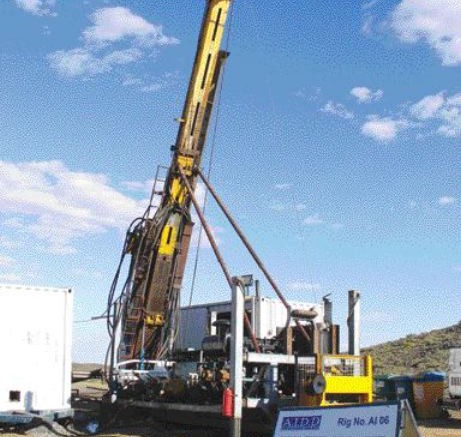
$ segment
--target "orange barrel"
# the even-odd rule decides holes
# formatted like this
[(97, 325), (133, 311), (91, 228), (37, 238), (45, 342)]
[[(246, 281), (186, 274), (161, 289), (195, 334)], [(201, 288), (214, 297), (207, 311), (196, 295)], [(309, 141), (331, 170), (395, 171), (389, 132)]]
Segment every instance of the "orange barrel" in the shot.
[(415, 407), (415, 412), (418, 419), (430, 419), (437, 418), (441, 416), (442, 411), (437, 401), (443, 397), (444, 387), (444, 374), (440, 372), (427, 372), (417, 376), (413, 382), (413, 388)]
[(226, 388), (223, 392), (222, 409), (222, 416), (227, 417), (233, 417), (233, 392), (230, 388)]

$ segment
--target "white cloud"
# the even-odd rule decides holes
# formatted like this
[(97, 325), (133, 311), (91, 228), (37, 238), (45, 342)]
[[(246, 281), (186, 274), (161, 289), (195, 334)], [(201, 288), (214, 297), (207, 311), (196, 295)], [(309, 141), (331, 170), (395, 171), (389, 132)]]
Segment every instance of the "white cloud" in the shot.
[(445, 101), (444, 97), (443, 92), (434, 95), (430, 95), (425, 97), (415, 104), (410, 107), (410, 113), (416, 118), (422, 120), (426, 120), (430, 118), (434, 117), (438, 110), (444, 105)]
[(307, 225), (309, 226), (322, 224), (324, 221), (320, 218), (319, 214), (313, 214), (315, 215), (308, 216), (308, 217), (304, 219), (303, 224)]
[(149, 22), (142, 17), (134, 14), (128, 8), (122, 7), (107, 7), (96, 10), (90, 17), (93, 25), (83, 31), (83, 37), (88, 45), (113, 43), (120, 40), (134, 38), (139, 45), (156, 46), (161, 46), (175, 44), (179, 42), (176, 38), (167, 36), (163, 33), (163, 29), (161, 25), (156, 25)]
[(22, 243), (18, 241), (14, 241), (13, 239), (0, 235), (0, 247), (7, 249), (18, 249), (22, 247)]
[[(207, 197), (207, 191), (205, 186), (203, 182), (198, 182), (196, 185), (194, 193), (196, 199), (202, 211), (205, 206), (205, 202)], [(195, 218), (198, 220), (193, 220), (195, 221), (199, 220), (198, 219), (198, 217)], [(195, 209), (192, 210), (195, 211)], [(192, 213), (195, 214), (195, 212)]]
[(156, 92), (162, 89), (162, 84), (158, 83), (154, 83), (152, 84), (143, 86), (139, 89), (143, 92), (149, 93), (152, 92)]
[(277, 191), (278, 190), (282, 191), (290, 189), (292, 185), (291, 183), (277, 183), (279, 184), (275, 184), (274, 187)]
[(448, 137), (461, 137), (461, 93), (446, 97), (444, 92), (440, 92), (434, 95), (428, 95), (410, 107), (410, 114), (420, 120), (439, 120), (443, 123), (438, 127), (437, 131), (440, 135)]
[(303, 203), (297, 203), (294, 208), (295, 208), (296, 211), (302, 211), (306, 209), (307, 207), (307, 205)]
[[(457, 100), (453, 106), (448, 98), (446, 104), (439, 112), (439, 118), (444, 122), (438, 129), (438, 133), (444, 136), (449, 137), (461, 137), (461, 102)], [(459, 93), (458, 96), (461, 96)]]
[(368, 15), (364, 18), (363, 23), (361, 28), (361, 32), (365, 35), (369, 36), (370, 35), (373, 33), (373, 29), (375, 18), (374, 16), (367, 14)]
[(56, 16), (52, 9), (55, 5), (55, 0), (15, 0), (18, 7), (19, 7), (25, 11), (33, 14), (39, 16)]
[(442, 60), (442, 64), (446, 66), (452, 66), (461, 65), (461, 2), (457, 0), (402, 0), (392, 13), (391, 25), (398, 36), (402, 41), (409, 43), (416, 43), (419, 41), (425, 41), (435, 51)]
[(9, 256), (3, 255), (0, 254), (0, 267), (5, 267), (13, 265), (15, 262), (15, 260)]
[(331, 114), (339, 117), (345, 119), (350, 119), (354, 118), (354, 113), (348, 110), (343, 104), (334, 102), (332, 101), (328, 101), (320, 110), (323, 112)]
[[(201, 248), (206, 249), (211, 249), (211, 244), (206, 233), (204, 229), (202, 229), (202, 233), (200, 237), (200, 223), (197, 216), (197, 218), (192, 220), (197, 224), (193, 227), (193, 231), (191, 239), (191, 246), (196, 248), (199, 243)], [(218, 246), (222, 245), (222, 240), (220, 236), (224, 233), (224, 228), (217, 226), (209, 225), (213, 238)]]
[(385, 117), (381, 118), (377, 115), (373, 115), (368, 117), (369, 119), (362, 126), (361, 131), (363, 135), (370, 137), (380, 142), (386, 143), (391, 141), (396, 138), (398, 132), (408, 127), (409, 123), (405, 120), (402, 119), (396, 120), (389, 117)]
[(312, 87), (309, 92), (305, 89), (307, 88), (301, 88), (295, 91), (293, 94), (295, 97), (309, 101), (314, 101), (318, 100), (320, 95), (322, 91), (320, 87)]
[(130, 63), (136, 61), (142, 57), (142, 53), (139, 49), (135, 48), (131, 48), (127, 49), (121, 50), (116, 50), (108, 54), (101, 59), (105, 64), (112, 65), (121, 65)]
[(455, 204), (457, 200), (455, 197), (449, 196), (443, 196), (438, 199), (438, 204), (444, 206)]
[(18, 217), (11, 217), (2, 221), (1, 224), (6, 227), (16, 229), (23, 229), (25, 225), (24, 222), (24, 220)]
[(128, 75), (123, 79), (122, 84), (124, 86), (137, 88), (140, 92), (148, 93), (157, 92), (166, 87), (174, 84), (177, 80), (179, 76), (178, 72), (174, 71), (175, 72), (166, 72), (159, 77), (156, 78), (154, 82), (149, 83), (139, 78), (135, 77), (131, 75)]
[(359, 103), (369, 103), (373, 101), (377, 101), (381, 99), (383, 96), (383, 91), (379, 89), (375, 91), (373, 91), (370, 89), (366, 87), (355, 87), (351, 89), (350, 94), (355, 97)]
[(299, 281), (293, 281), (288, 283), (287, 285), (287, 289), (291, 291), (313, 291), (321, 289), (320, 284), (302, 280), (297, 280)]
[[(64, 76), (71, 77), (89, 77), (104, 73), (109, 72), (116, 66), (129, 64), (140, 60), (146, 53), (146, 47), (163, 46), (179, 43), (176, 38), (167, 36), (163, 33), (162, 26), (150, 23), (142, 17), (134, 14), (128, 8), (120, 7), (107, 7), (96, 11), (89, 17), (93, 24), (82, 32), (83, 46), (68, 50), (59, 50), (49, 54), (48, 59), (52, 68)], [(127, 48), (114, 48), (114, 43), (127, 44)], [(124, 81), (124, 85), (134, 85), (133, 81), (129, 82)]]
[(0, 282), (10, 282), (17, 283), (22, 281), (22, 280), (21, 276), (15, 273), (3, 273), (5, 274), (0, 274)]
[(142, 85), (142, 83), (143, 83), (141, 79), (130, 76), (128, 76), (122, 81), (122, 85), (125, 86), (131, 86)]
[(133, 48), (122, 50), (117, 50), (99, 58), (89, 50), (85, 48), (78, 48), (66, 51), (61, 50), (51, 53), (48, 57), (51, 66), (62, 75), (70, 77), (83, 76), (92, 76), (111, 71), (115, 65), (122, 65), (134, 62), (138, 60), (142, 57), (142, 53), (139, 49)]
[(106, 232), (111, 229), (124, 230), (131, 220), (141, 214), (147, 205), (145, 201), (138, 201), (124, 195), (112, 187), (107, 177), (102, 174), (72, 171), (59, 161), (24, 162), (16, 163), (0, 161), (0, 209), (3, 214), (13, 215), (21, 219), (27, 217), (22, 231), (36, 238), (35, 242), (45, 245), (46, 250), (56, 253), (65, 254), (75, 252), (73, 241), (92, 235)]
[(456, 106), (461, 107), (461, 93), (459, 93), (452, 96), (447, 97), (446, 102), (447, 105), (450, 106)]

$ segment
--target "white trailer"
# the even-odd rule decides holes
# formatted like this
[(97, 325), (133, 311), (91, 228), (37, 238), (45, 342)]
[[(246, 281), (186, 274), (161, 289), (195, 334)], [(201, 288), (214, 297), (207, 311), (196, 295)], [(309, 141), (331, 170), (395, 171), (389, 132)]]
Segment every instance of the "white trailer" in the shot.
[(461, 399), (461, 348), (453, 348), (455, 349), (450, 349), (449, 356), (448, 386), (449, 393), (450, 397), (455, 398)]
[(72, 290), (68, 288), (51, 288), (0, 284), (0, 342), (2, 349), (0, 364), (0, 422), (16, 422), (15, 417), (31, 417), (38, 414), (48, 418), (68, 417), (71, 413), (71, 364)]
[(448, 377), (448, 396), (444, 396), (443, 399), (439, 400), (439, 404), (446, 409), (461, 410), (461, 348), (452, 348), (449, 350), (448, 371), (447, 375)]

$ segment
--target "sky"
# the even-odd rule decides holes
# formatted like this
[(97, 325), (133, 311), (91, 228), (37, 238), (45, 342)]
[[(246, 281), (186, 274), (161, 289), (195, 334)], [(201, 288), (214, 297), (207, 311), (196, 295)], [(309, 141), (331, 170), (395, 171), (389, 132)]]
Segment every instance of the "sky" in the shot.
[[(230, 55), (203, 162), (222, 198), (237, 219), (288, 299), (315, 302), (332, 292), (335, 322), (340, 323), (345, 348), (348, 289), (360, 290), (362, 298), (362, 345), (369, 345), (453, 324), (460, 321), (461, 267), (461, 3), (455, 0), (382, 0), (342, 2), (332, 0), (284, 2), (268, 0), (263, 3), (235, 0), (225, 42)], [(102, 362), (108, 341), (103, 321), (87, 321), (103, 313), (128, 224), (145, 209), (158, 165), (168, 165), (187, 87), (205, 2), (185, 0), (147, 2), (139, 0), (2, 0), (0, 8), (0, 282), (61, 287), (70, 286), (74, 289), (73, 360), (83, 362)], [(229, 292), (207, 241), (198, 242), (197, 223), (183, 286), (183, 302), (203, 302), (229, 299)], [(209, 201), (205, 211), (232, 275), (251, 273), (261, 280), (262, 276), (215, 206)], [(199, 244), (198, 273), (192, 290), (192, 272)], [(262, 293), (274, 296), (266, 282), (262, 281)]]

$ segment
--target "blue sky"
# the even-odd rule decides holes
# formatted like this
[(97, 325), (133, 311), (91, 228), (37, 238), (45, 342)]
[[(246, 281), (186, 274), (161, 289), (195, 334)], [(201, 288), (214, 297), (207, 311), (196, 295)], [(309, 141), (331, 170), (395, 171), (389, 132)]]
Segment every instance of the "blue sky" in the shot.
[[(211, 178), (289, 299), (318, 300), (325, 294), (333, 292), (336, 320), (345, 326), (347, 289), (362, 291), (363, 319), (362, 343), (366, 345), (455, 323), (461, 319), (458, 309), (461, 286), (461, 44), (461, 5), (449, 0), (419, 0), (344, 2), (283, 2), (268, 0), (262, 5), (236, 0), (229, 39), (230, 56), (225, 72), (216, 135), (210, 135), (205, 162), (208, 169), (210, 145), (216, 144)], [(102, 313), (128, 223), (144, 209), (157, 165), (170, 163), (169, 148), (176, 138), (175, 117), (180, 116), (205, 3), (186, 0), (124, 1), (5, 0), (0, 3), (0, 147), (0, 282), (74, 287), (76, 322)], [(252, 273), (262, 278), (216, 208), (210, 202), (206, 211), (232, 274)], [(228, 298), (228, 290), (206, 241), (200, 251), (198, 274), (193, 302)], [(101, 361), (107, 341), (103, 322), (74, 323), (74, 360)], [(184, 298), (188, 301), (195, 250), (191, 251), (184, 287)]]

